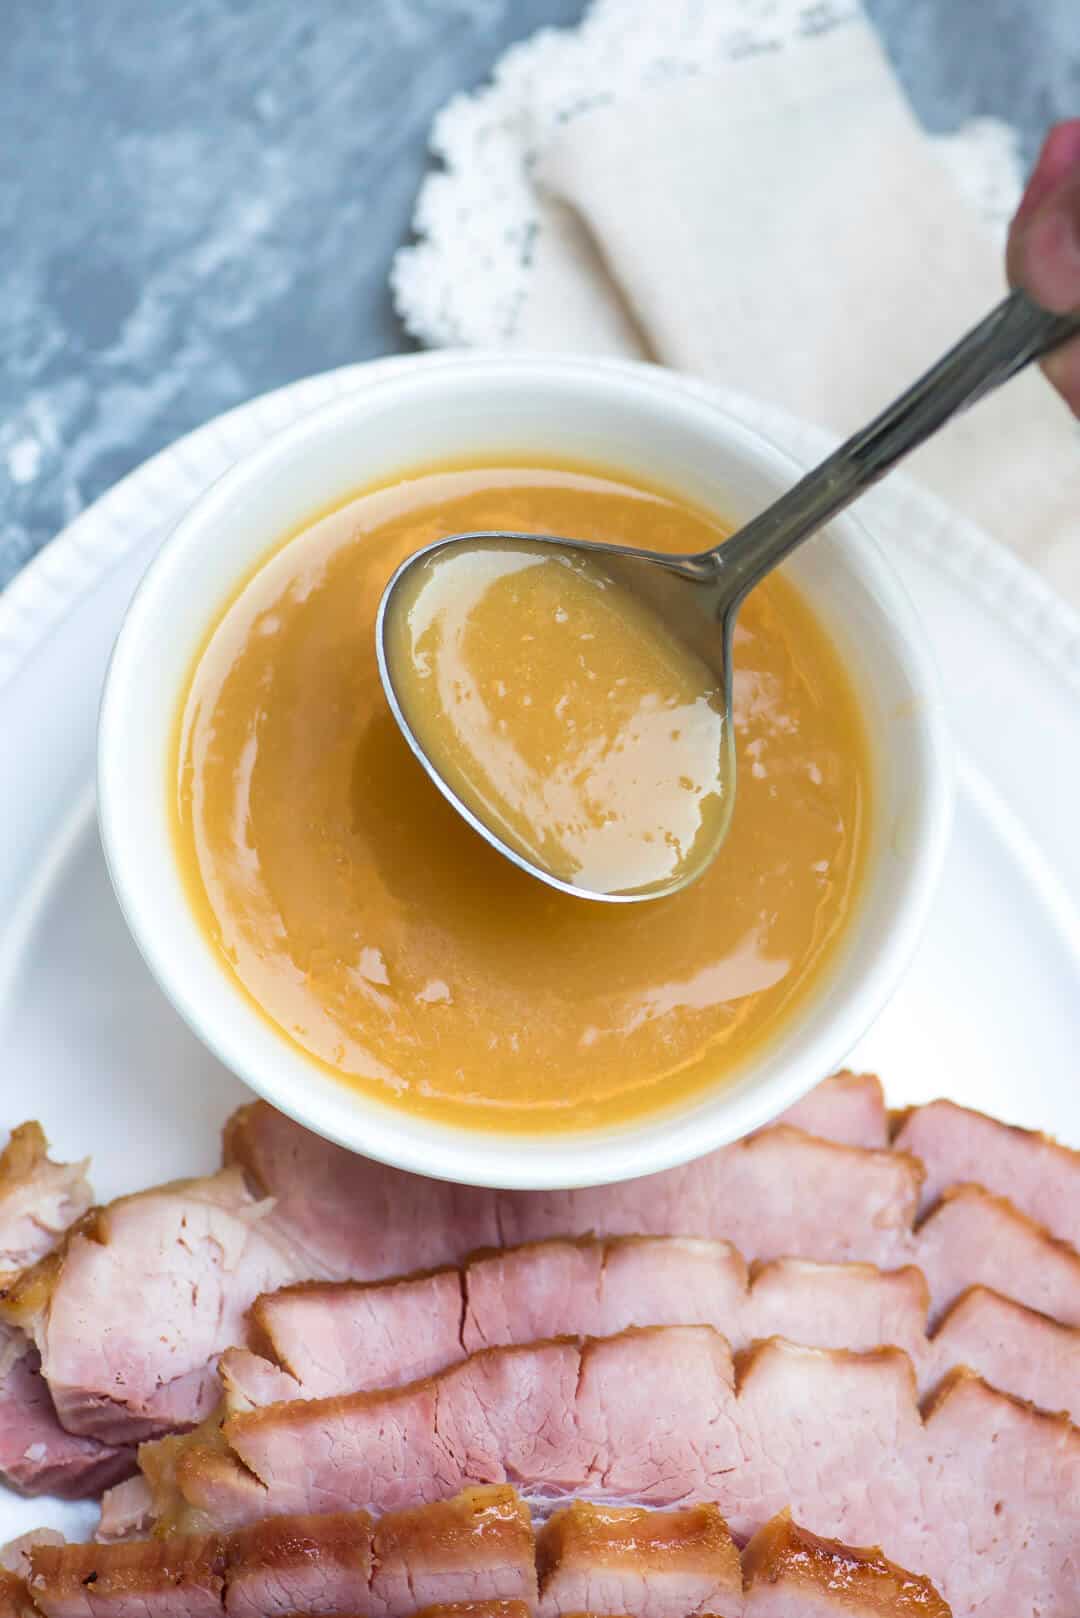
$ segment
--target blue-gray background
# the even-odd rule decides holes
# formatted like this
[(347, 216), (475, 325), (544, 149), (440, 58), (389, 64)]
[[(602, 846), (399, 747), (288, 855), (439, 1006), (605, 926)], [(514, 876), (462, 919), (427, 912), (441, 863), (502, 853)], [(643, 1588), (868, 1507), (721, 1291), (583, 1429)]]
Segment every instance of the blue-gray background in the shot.
[[(390, 308), (385, 282), (392, 252), (406, 238), (432, 116), (454, 91), (479, 84), (507, 45), (541, 26), (574, 24), (587, 0), (0, 0), (0, 585), (78, 511), (144, 458), (224, 408), (306, 373), (410, 346)], [(865, 0), (916, 110), (929, 129), (948, 131), (973, 114), (997, 114), (1020, 128), (1029, 161), (1050, 121), (1080, 111), (1080, 0)]]

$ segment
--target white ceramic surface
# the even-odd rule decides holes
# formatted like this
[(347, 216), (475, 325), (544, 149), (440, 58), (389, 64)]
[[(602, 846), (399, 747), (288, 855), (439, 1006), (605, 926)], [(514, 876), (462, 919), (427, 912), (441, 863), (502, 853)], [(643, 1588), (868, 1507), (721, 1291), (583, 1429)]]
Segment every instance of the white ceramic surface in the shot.
[[(216, 1167), (221, 1122), (248, 1092), (205, 1051), (173, 1012), (138, 957), (111, 892), (98, 843), (92, 793), (96, 712), (105, 664), (127, 601), (165, 529), (232, 460), (305, 410), (388, 373), (443, 362), (425, 357), (390, 361), (311, 379), (220, 418), (143, 467), (82, 516), (0, 595), (0, 1127), (39, 1116), (61, 1158), (91, 1155), (93, 1184), (102, 1201), (150, 1183)], [(1033, 574), (933, 500), (892, 479), (871, 494), (873, 525), (916, 602), (941, 666), (960, 761), (957, 811), (943, 878), (924, 940), (898, 992), (853, 1053), (852, 1061), (878, 1069), (896, 1106), (946, 1095), (1080, 1145), (1080, 839), (1080, 622)], [(79, 1537), (93, 1523), (96, 1509), (0, 1493), (0, 1542), (43, 1523)], [(809, 462), (825, 452), (825, 436), (751, 401), (714, 394), (721, 404)]]
[(789, 487), (798, 474), (786, 457), (667, 374), (626, 365), (538, 357), (473, 355), (409, 373), (326, 405), (239, 462), (182, 519), (149, 570), (124, 621), (107, 678), (100, 721), (98, 794), (102, 839), (113, 882), (134, 938), (169, 999), (215, 1054), (258, 1092), (308, 1126), (350, 1148), (416, 1172), (469, 1183), (536, 1188), (599, 1183), (654, 1172), (725, 1143), (772, 1117), (843, 1059), (889, 997), (918, 943), (941, 867), (951, 808), (951, 763), (935, 670), (904, 590), (859, 525), (840, 517), (787, 565), (830, 632), (853, 676), (874, 745), (872, 842), (859, 905), (826, 977), (795, 1019), (694, 1103), (617, 1128), (554, 1135), (508, 1136), (449, 1127), (383, 1103), (331, 1076), (260, 1016), (194, 918), (174, 856), (166, 789), (177, 707), (205, 634), (239, 583), (289, 532), (357, 491), (426, 465), (513, 455), (577, 459), (638, 473), (739, 523)]

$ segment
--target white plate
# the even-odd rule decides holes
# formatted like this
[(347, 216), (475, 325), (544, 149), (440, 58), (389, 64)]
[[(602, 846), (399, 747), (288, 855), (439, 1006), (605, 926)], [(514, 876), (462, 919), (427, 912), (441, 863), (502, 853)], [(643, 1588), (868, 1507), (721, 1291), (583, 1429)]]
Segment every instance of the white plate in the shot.
[[(126, 479), (55, 540), (0, 597), (0, 1128), (38, 1116), (60, 1157), (93, 1156), (93, 1182), (99, 1198), (216, 1165), (220, 1123), (247, 1092), (196, 1043), (162, 998), (125, 932), (106, 877), (97, 841), (92, 792), (96, 708), (107, 658), (127, 600), (163, 533), (193, 498), (237, 456), (307, 409), (404, 366), (440, 364), (440, 356), (413, 356), (353, 367), (302, 382), (246, 405), (184, 439)], [(944, 883), (923, 947), (899, 993), (851, 1059), (879, 1069), (896, 1104), (944, 1094), (1080, 1144), (1080, 622), (1031, 572), (931, 499), (897, 480), (867, 496), (864, 517), (898, 567), (929, 627), (945, 680), (960, 757), (958, 811)], [(826, 436), (745, 399), (712, 389), (720, 404), (807, 462), (827, 449)], [(43, 1522), (77, 1533), (93, 1522), (94, 1510), (0, 1494), (0, 1542)]]

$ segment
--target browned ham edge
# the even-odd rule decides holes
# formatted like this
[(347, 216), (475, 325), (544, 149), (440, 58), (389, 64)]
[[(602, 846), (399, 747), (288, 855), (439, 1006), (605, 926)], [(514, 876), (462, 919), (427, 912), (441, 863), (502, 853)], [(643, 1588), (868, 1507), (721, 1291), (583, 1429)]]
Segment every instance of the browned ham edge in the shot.
[(743, 1553), (742, 1563), (745, 1591), (745, 1618), (811, 1618), (814, 1614), (842, 1613), (855, 1618), (950, 1618), (950, 1610), (927, 1579), (914, 1576), (887, 1559), (879, 1548), (850, 1548), (811, 1534), (794, 1524), (789, 1513), (783, 1512), (758, 1531)]
[(738, 1384), (727, 1343), (708, 1326), (638, 1330), (585, 1344), (559, 1342), (485, 1351), (440, 1376), (385, 1393), (296, 1402), (229, 1418), (223, 1434), (229, 1449), (189, 1449), (176, 1465), (177, 1496), (170, 1504), (179, 1524), (229, 1528), (270, 1514), (363, 1508), (376, 1514), (428, 1502), (468, 1485), (512, 1481), (541, 1513), (568, 1493), (593, 1501), (661, 1507), (715, 1500), (738, 1538), (748, 1537), (786, 1505), (813, 1532), (857, 1544), (880, 1544), (933, 1578), (957, 1611), (1013, 1618), (1018, 1600), (1030, 1600), (1044, 1618), (1073, 1618), (1073, 1583), (1080, 1552), (1080, 1514), (1061, 1512), (1060, 1501), (1080, 1497), (1080, 1433), (1064, 1417), (1052, 1417), (992, 1389), (970, 1372), (952, 1372), (922, 1417), (910, 1360), (895, 1348), (861, 1354), (800, 1348), (778, 1339), (756, 1346), (740, 1360)]
[(415, 1618), (530, 1618), (530, 1609), (525, 1602), (511, 1601), (472, 1601), (453, 1603), (436, 1603), (418, 1610)]
[[(94, 1495), (132, 1473), (135, 1467), (134, 1449), (108, 1446), (95, 1439), (72, 1436), (61, 1427), (47, 1384), (41, 1374), (38, 1350), (18, 1327), (0, 1322), (0, 1477), (11, 1487), (30, 1496), (48, 1493), (72, 1500)], [(23, 1275), (47, 1263), (67, 1227), (85, 1215), (92, 1199), (83, 1163), (63, 1164), (52, 1161), (41, 1125), (28, 1121), (15, 1129), (0, 1156), (0, 1300), (15, 1294), (23, 1285)]]
[(641, 1618), (666, 1618), (670, 1615), (736, 1613), (742, 1608), (743, 1578), (739, 1552), (717, 1507), (709, 1503), (668, 1511), (602, 1507), (576, 1502), (556, 1512), (538, 1533), (536, 1546), (539, 1583), (538, 1618), (559, 1618), (574, 1612), (641, 1614)]
[[(467, 1618), (568, 1618), (575, 1613), (613, 1613), (629, 1618), (696, 1618), (707, 1613), (732, 1618), (769, 1618), (780, 1609), (765, 1600), (775, 1591), (785, 1592), (784, 1618), (871, 1613), (886, 1618), (949, 1618), (949, 1610), (926, 1580), (904, 1573), (878, 1553), (829, 1544), (795, 1528), (786, 1514), (757, 1537), (741, 1558), (720, 1512), (712, 1504), (655, 1512), (572, 1503), (557, 1512), (534, 1539), (527, 1514), (511, 1488), (488, 1488), (414, 1512), (394, 1513), (375, 1525), (364, 1514), (274, 1520), (242, 1535), (189, 1537), (116, 1546), (44, 1547), (34, 1551), (30, 1590), (44, 1618), (245, 1618), (408, 1618), (421, 1609)], [(863, 1601), (856, 1609), (849, 1598), (853, 1589)]]

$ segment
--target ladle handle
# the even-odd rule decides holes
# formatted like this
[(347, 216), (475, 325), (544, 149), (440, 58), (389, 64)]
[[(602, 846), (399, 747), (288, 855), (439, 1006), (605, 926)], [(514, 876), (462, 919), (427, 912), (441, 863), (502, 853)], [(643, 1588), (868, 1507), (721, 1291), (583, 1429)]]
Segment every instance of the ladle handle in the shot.
[(1080, 313), (1055, 315), (1037, 305), (1019, 289), (1002, 301), (915, 384), (767, 509), (712, 553), (723, 577), (740, 598), (802, 542), (951, 419), (1031, 363), (1080, 333)]

